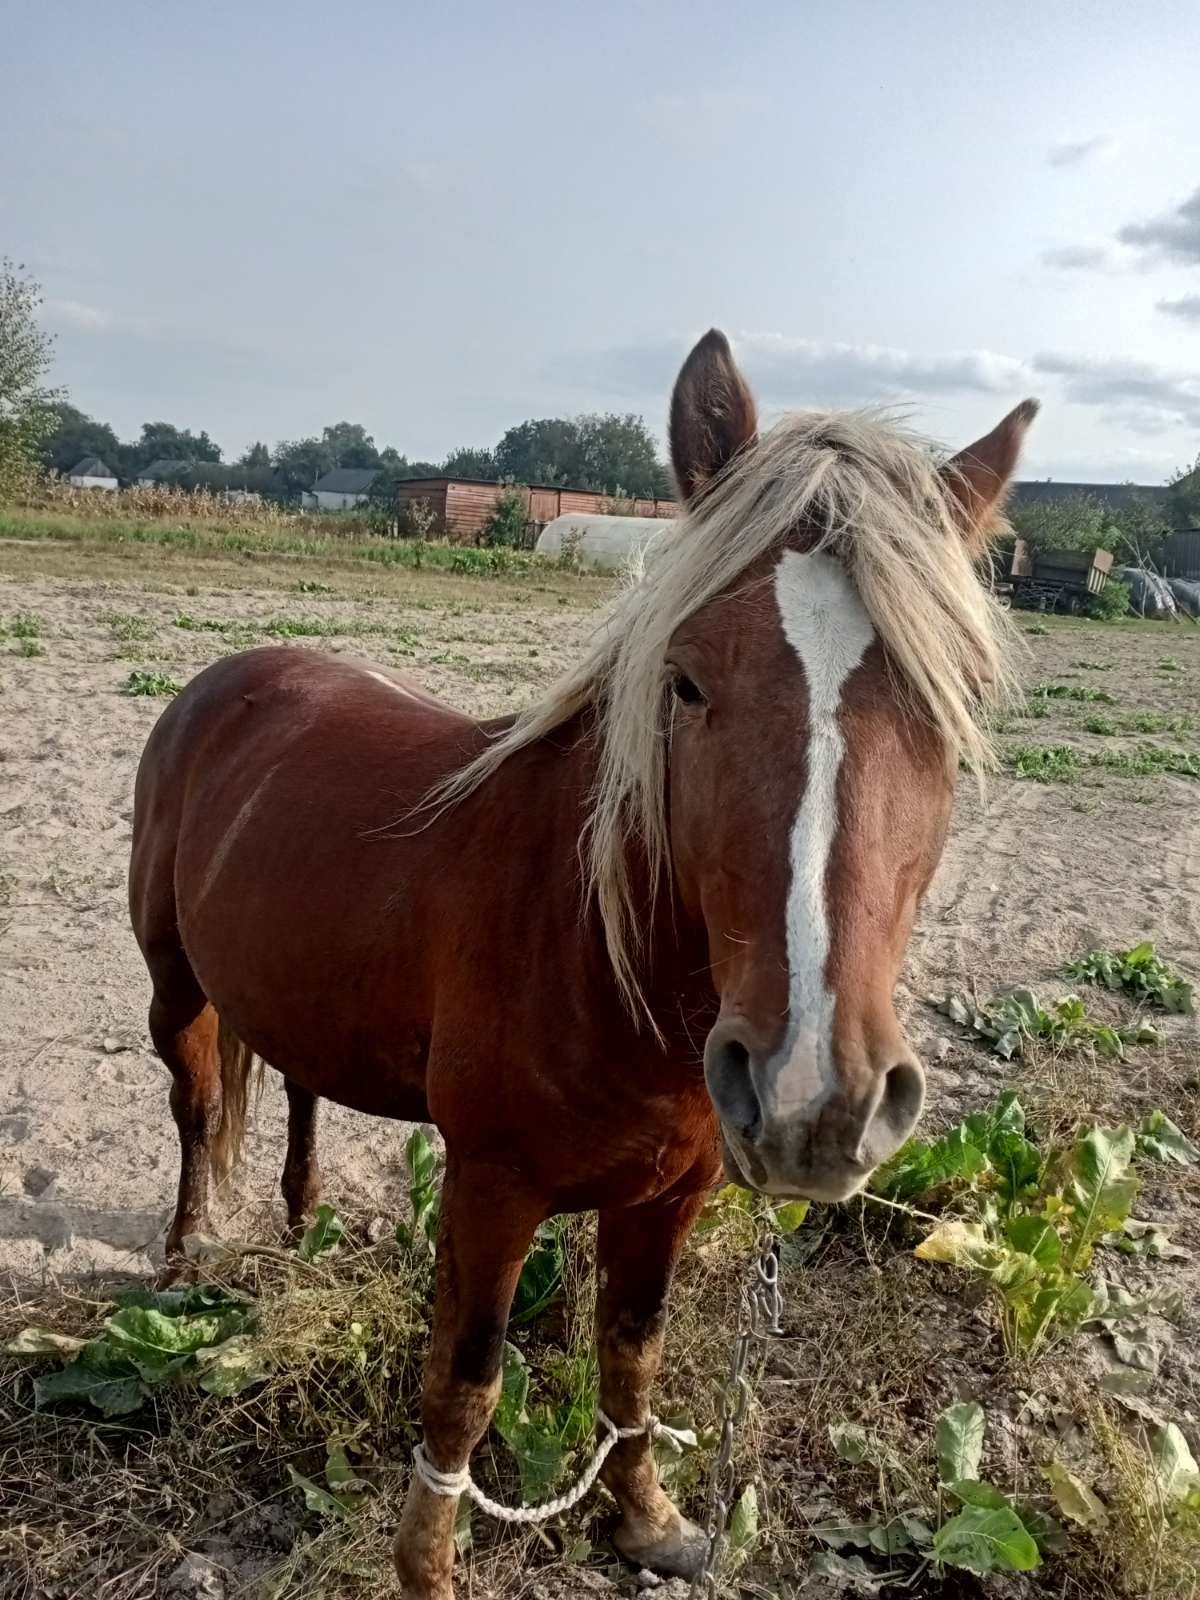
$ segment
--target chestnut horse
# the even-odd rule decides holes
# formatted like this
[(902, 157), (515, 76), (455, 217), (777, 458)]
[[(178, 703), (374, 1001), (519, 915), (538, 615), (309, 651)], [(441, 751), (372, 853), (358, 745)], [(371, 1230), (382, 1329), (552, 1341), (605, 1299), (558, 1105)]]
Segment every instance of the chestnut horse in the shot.
[[(673, 465), (686, 506), (575, 672), (519, 718), (479, 724), (389, 673), (293, 648), (261, 648), (216, 662), (191, 681), (154, 727), (138, 772), (131, 877), (132, 922), (153, 982), (151, 1036), (170, 1073), (183, 1162), (168, 1259), (207, 1224), (208, 1181), (237, 1155), (254, 1055), (283, 1075), (290, 1109), (283, 1191), (292, 1228), (301, 1227), (317, 1196), (315, 1113), (320, 1096), (381, 1117), (435, 1122), (447, 1146), (433, 1328), (422, 1402), (426, 1472), (411, 1483), (394, 1554), (408, 1600), (451, 1600), (455, 1497), (445, 1492), (484, 1433), (496, 1400), (509, 1303), (534, 1229), (553, 1213), (598, 1210), (600, 1406), (619, 1428), (643, 1426), (662, 1345), (668, 1283), (686, 1236), (719, 1171), (768, 1194), (844, 1199), (908, 1136), (921, 1111), (924, 1079), (893, 1012), (893, 992), (916, 910), (942, 851), (958, 764), (987, 760), (977, 704), (1004, 684), (1003, 626), (974, 568), (1036, 406), (1029, 401), (946, 467), (902, 430), (863, 414), (796, 414), (759, 438), (753, 401), (723, 336), (713, 331), (698, 343), (678, 376), (669, 419)], [(635, 1563), (690, 1574), (703, 1543), (660, 1488), (645, 1432), (613, 1448), (602, 1474), (621, 1511), (615, 1542)]]

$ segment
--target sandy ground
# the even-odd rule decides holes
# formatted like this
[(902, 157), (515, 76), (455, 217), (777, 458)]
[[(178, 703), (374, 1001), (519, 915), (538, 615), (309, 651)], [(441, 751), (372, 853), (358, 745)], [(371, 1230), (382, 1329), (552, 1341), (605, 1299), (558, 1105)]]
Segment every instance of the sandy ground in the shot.
[[(567, 663), (594, 622), (596, 591), (395, 575), (379, 593), (358, 581), (330, 579), (337, 592), (299, 592), (303, 579), (223, 565), (204, 573), (162, 563), (147, 574), (133, 558), (89, 567), (87, 555), (0, 548), (0, 784), (0, 1271), (20, 1277), (148, 1270), (159, 1260), (177, 1174), (176, 1137), (167, 1104), (167, 1077), (146, 1036), (147, 978), (128, 926), (124, 897), (134, 775), (143, 742), (165, 701), (123, 693), (131, 669), (163, 670), (182, 682), (214, 656), (259, 640), (272, 618), (316, 618), (337, 632), (305, 642), (404, 666), (432, 689), (479, 713), (516, 707)], [(1123, 945), (1149, 935), (1178, 967), (1200, 974), (1200, 912), (1194, 887), (1200, 839), (1200, 783), (1173, 777), (1134, 780), (1102, 773), (1068, 788), (997, 778), (984, 801), (964, 782), (956, 828), (909, 954), (901, 1004), (932, 1070), (934, 1104), (976, 1103), (1000, 1082), (1001, 1065), (966, 1047), (921, 1000), (930, 991), (1024, 983), (1050, 988), (1063, 961), (1095, 941)], [(1027, 683), (1056, 679), (1105, 689), (1118, 700), (1113, 717), (1146, 707), (1200, 716), (1200, 634), (1191, 628), (1054, 623), (1048, 636), (1028, 635)], [(402, 1128), (326, 1106), (321, 1144), (328, 1198), (393, 1216), (400, 1208)], [(276, 1184), (283, 1151), (283, 1093), (270, 1081), (224, 1227), (245, 1232), (277, 1225)], [(1114, 746), (1082, 731), (1084, 714), (1107, 707), (1058, 706), (1047, 720), (1014, 724), (1009, 741)], [(1157, 1052), (1144, 1051), (1129, 1069), (1152, 1101)], [(31, 655), (12, 623), (19, 613), (34, 618), (43, 654)], [(1148, 741), (1200, 749), (1200, 733)], [(1173, 1048), (1187, 1048), (1192, 1024), (1177, 1023)], [(1183, 670), (1158, 668), (1169, 654)]]

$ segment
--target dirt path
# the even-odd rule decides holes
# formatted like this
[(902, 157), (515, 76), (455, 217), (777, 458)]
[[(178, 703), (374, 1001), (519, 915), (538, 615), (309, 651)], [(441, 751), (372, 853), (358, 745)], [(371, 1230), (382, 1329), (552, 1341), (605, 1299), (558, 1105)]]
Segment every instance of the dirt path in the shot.
[[(480, 713), (518, 706), (569, 661), (595, 619), (592, 596), (479, 582), (449, 592), (409, 574), (375, 595), (359, 584), (328, 594), (287, 576), (282, 587), (241, 588), (245, 571), (188, 584), (189, 572), (141, 576), (127, 560), (99, 581), (80, 556), (0, 552), (0, 911), (0, 1271), (21, 1277), (95, 1270), (146, 1272), (158, 1258), (178, 1168), (165, 1076), (145, 1032), (146, 977), (128, 926), (124, 897), (134, 773), (143, 742), (164, 701), (124, 694), (131, 670), (163, 671), (182, 681), (219, 653), (264, 638), (266, 627), (317, 622), (326, 632), (303, 642), (404, 665), (431, 688)], [(1122, 944), (1150, 935), (1185, 972), (1200, 973), (1200, 909), (1194, 889), (1200, 838), (1200, 783), (1170, 776), (1134, 779), (1096, 771), (1070, 787), (996, 779), (984, 804), (966, 783), (955, 831), (912, 947), (902, 984), (905, 1007), (946, 1108), (985, 1094), (1000, 1075), (920, 1001), (929, 990), (1052, 982), (1063, 961), (1093, 941)], [(1193, 630), (1058, 623), (1031, 638), (1027, 679), (1097, 687), (1116, 699), (1113, 718), (1143, 708), (1200, 717), (1200, 635)], [(331, 1200), (393, 1216), (399, 1208), (401, 1129), (329, 1105), (323, 1112), (322, 1155)], [(282, 1153), (283, 1095), (269, 1082), (232, 1204), (246, 1230), (270, 1225)], [(1013, 725), (1009, 740), (1116, 749), (1083, 726), (1091, 706), (1054, 701), (1048, 718)], [(1200, 734), (1148, 737), (1143, 743), (1200, 749)], [(1159, 670), (1169, 652), (1183, 670)], [(1153, 1052), (1138, 1070), (1154, 1077)]]

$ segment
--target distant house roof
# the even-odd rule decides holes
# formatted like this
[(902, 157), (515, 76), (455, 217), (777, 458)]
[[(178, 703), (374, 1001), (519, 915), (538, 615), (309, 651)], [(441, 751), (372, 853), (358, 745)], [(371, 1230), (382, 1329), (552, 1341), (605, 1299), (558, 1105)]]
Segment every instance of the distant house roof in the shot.
[(319, 479), (314, 486), (313, 493), (361, 494), (367, 492), (378, 473), (378, 469), (348, 468), (335, 468)]
[(116, 475), (101, 459), (95, 456), (87, 456), (80, 460), (66, 475), (70, 478), (88, 477), (115, 479)]
[(187, 470), (192, 463), (182, 459), (159, 458), (137, 472), (138, 479), (156, 479), (169, 477)]
[(1019, 481), (1014, 487), (1010, 503), (1016, 507), (1087, 496), (1113, 506), (1124, 504), (1134, 498), (1165, 499), (1169, 492), (1165, 485), (1141, 485), (1129, 483), (1095, 483), (1047, 481)]

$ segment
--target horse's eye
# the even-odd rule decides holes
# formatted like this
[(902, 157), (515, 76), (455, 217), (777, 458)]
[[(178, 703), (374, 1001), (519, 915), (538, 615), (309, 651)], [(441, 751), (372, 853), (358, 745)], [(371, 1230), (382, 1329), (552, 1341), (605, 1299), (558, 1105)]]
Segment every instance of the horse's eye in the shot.
[(687, 676), (682, 673), (676, 673), (672, 681), (672, 689), (675, 696), (681, 703), (691, 706), (699, 705), (704, 703), (704, 695), (697, 685)]

